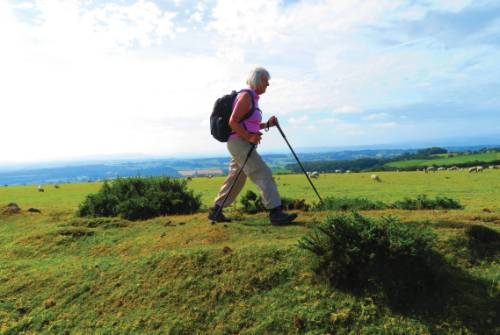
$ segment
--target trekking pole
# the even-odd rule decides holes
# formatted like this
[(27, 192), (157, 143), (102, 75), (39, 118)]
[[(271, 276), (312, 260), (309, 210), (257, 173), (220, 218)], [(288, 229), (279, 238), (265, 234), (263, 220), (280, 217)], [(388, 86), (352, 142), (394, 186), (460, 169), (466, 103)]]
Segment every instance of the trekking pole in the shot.
[(276, 122), (276, 126), (287, 144), (302, 170), (310, 184), (315, 192), (319, 199), (321, 204), (323, 204), (323, 200), (322, 199), (308, 175), (303, 166), (299, 160), (297, 156), (286, 137), (281, 128), (278, 122)]
[[(251, 155), (254, 150), (256, 146), (255, 144), (251, 144), (251, 147), (242, 166), (241, 166), (239, 171), (234, 181), (229, 190), (229, 191), (224, 198), (222, 203), (217, 212), (216, 213), (215, 218), (217, 218), (222, 210), (224, 206), (227, 199), (236, 183), (243, 170), (243, 169)], [(211, 224), (215, 224), (217, 222), (214, 220), (212, 220)]]

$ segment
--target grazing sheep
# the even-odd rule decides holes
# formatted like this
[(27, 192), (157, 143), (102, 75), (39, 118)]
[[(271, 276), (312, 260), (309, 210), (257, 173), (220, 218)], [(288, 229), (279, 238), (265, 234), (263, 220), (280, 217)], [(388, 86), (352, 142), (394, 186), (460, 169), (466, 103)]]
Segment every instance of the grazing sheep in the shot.
[(375, 174), (373, 174), (372, 173), (371, 178), (373, 181), (381, 182), (381, 180), (379, 176)]
[(436, 170), (439, 171), (443, 171), (446, 169), (444, 167), (440, 167)]
[(336, 171), (335, 169), (335, 173), (342, 173), (342, 170), (337, 169)]
[(39, 184), (37, 188), (38, 192), (44, 192), (44, 188), (40, 185)]
[(448, 168), (448, 170), (453, 171), (459, 170), (460, 169), (456, 166), (451, 166), (453, 167)]
[(351, 171), (350, 170), (346, 170), (345, 173), (351, 173)]
[(431, 166), (430, 166), (426, 168), (425, 171), (426, 173), (430, 172), (434, 172), (436, 171), (435, 167)]
[(483, 167), (481, 166), (475, 166), (468, 169), (468, 171), (469, 173), (476, 172), (476, 173), (481, 172), (483, 171)]
[(317, 171), (313, 171), (310, 175), (311, 178), (317, 178), (319, 177), (319, 173)]

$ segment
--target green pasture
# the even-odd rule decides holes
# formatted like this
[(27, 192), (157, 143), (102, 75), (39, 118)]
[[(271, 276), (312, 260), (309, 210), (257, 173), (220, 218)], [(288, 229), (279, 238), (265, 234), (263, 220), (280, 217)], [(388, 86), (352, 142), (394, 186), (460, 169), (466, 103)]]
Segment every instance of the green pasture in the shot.
[(421, 167), (426, 167), (434, 165), (437, 166), (451, 166), (455, 164), (469, 163), (474, 162), (482, 162), (486, 163), (500, 160), (500, 152), (487, 152), (483, 153), (464, 155), (451, 156), (448, 154), (444, 154), (432, 159), (419, 159), (399, 161), (388, 163), (384, 165), (396, 168)]
[[(365, 197), (371, 200), (378, 200), (389, 203), (408, 197), (415, 197), (420, 194), (431, 196), (441, 195), (456, 199), (466, 206), (466, 211), (481, 210), (485, 208), (496, 209), (500, 203), (500, 170), (487, 170), (481, 173), (473, 174), (463, 171), (440, 171), (432, 173), (427, 173), (415, 171), (403, 172), (376, 172), (382, 182), (371, 181), (371, 173), (332, 174), (323, 174), (317, 179), (312, 180), (321, 196), (350, 197)], [(50, 211), (75, 211), (87, 194), (94, 193), (98, 191), (102, 183), (80, 183), (78, 184), (62, 184), (58, 190), (49, 184), (44, 186), (45, 192), (37, 192), (37, 185), (0, 187), (0, 204), (15, 202), (22, 208), (33, 207)], [(296, 199), (304, 199), (311, 203), (318, 200), (314, 192), (303, 174), (275, 175), (275, 177), (281, 196)], [(198, 177), (188, 182), (189, 187), (202, 196), (203, 206), (209, 207), (222, 184), (225, 177)], [(258, 191), (251, 181), (248, 181), (242, 193), (247, 189)]]
[[(0, 187), (0, 209), (12, 201), (23, 209), (19, 214), (0, 214), (0, 334), (409, 334), (497, 334), (500, 330), (498, 312), (500, 269), (497, 259), (475, 257), (465, 235), (466, 226), (479, 225), (500, 231), (500, 170), (490, 170), (474, 175), (461, 171), (446, 171), (427, 174), (420, 172), (381, 172), (381, 183), (370, 180), (371, 173), (345, 174), (324, 174), (313, 180), (322, 196), (362, 197), (390, 202), (420, 194), (448, 196), (458, 200), (467, 207), (463, 210), (425, 210), (421, 211), (389, 210), (362, 212), (371, 217), (398, 215), (404, 223), (430, 226), (438, 235), (437, 251), (454, 270), (448, 279), (451, 291), (446, 297), (423, 296), (419, 303), (400, 310), (387, 303), (382, 296), (348, 292), (333, 288), (316, 278), (311, 269), (312, 255), (297, 247), (297, 241), (333, 212), (300, 212), (296, 224), (283, 227), (270, 226), (265, 213), (250, 215), (229, 211), (234, 221), (226, 225), (211, 225), (203, 212), (192, 215), (165, 216), (143, 221), (132, 222), (118, 218), (110, 219), (75, 218), (74, 214), (80, 202), (89, 194), (99, 190), (101, 183), (62, 184), (59, 189), (44, 184), (45, 192), (37, 192), (36, 185)], [(276, 180), (282, 196), (317, 201), (304, 175), (276, 175)], [(204, 207), (209, 207), (224, 178), (193, 178), (187, 185), (201, 195)], [(42, 214), (25, 212), (30, 207), (41, 209)], [(256, 190), (249, 181), (246, 188)]]
[[(466, 206), (466, 211), (481, 210), (485, 208), (499, 209), (500, 199), (500, 170), (488, 170), (478, 174), (470, 174), (466, 171), (441, 171), (433, 173), (415, 172), (375, 172), (380, 177), (381, 182), (370, 180), (373, 173), (323, 174), (317, 179), (311, 179), (322, 197), (332, 196), (339, 197), (365, 197), (371, 200), (378, 200), (389, 203), (408, 197), (415, 197), (420, 194), (426, 194), (433, 197), (439, 195), (450, 197), (458, 200)], [(275, 177), (281, 196), (297, 199), (305, 199), (309, 202), (319, 201), (303, 173), (292, 175), (279, 175)], [(206, 206), (210, 205), (223, 181), (224, 177), (216, 177), (212, 178), (194, 178), (189, 185), (195, 190), (201, 193), (203, 202)], [(254, 185), (248, 181), (246, 188), (257, 191)]]

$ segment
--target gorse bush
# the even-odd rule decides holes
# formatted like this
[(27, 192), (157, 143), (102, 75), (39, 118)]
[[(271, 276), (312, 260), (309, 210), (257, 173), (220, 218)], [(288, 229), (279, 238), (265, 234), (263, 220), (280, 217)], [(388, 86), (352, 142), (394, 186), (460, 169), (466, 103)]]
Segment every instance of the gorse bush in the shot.
[(386, 204), (380, 201), (374, 201), (364, 198), (356, 198), (334, 197), (326, 197), (322, 203), (318, 203), (314, 205), (313, 210), (333, 210), (337, 211), (342, 210), (342, 211), (353, 210), (365, 210), (384, 209), (388, 207)]
[(441, 196), (438, 196), (434, 199), (429, 198), (425, 195), (418, 195), (416, 199), (407, 198), (395, 202), (391, 204), (387, 204), (381, 201), (375, 201), (364, 198), (329, 197), (323, 199), (323, 203), (315, 203), (312, 210), (356, 211), (363, 210), (378, 210), (390, 208), (393, 208), (409, 210), (434, 209), (462, 209), (464, 208), (459, 201), (449, 198)]
[(438, 196), (434, 199), (429, 199), (426, 195), (422, 194), (423, 195), (418, 195), (416, 199), (406, 198), (400, 201), (396, 201), (391, 207), (401, 209), (411, 210), (432, 209), (463, 209), (464, 207), (460, 202), (451, 198), (444, 197), (442, 196)]
[(342, 211), (350, 211), (354, 210), (358, 211), (363, 210), (380, 209), (384, 209), (388, 207), (386, 204), (381, 201), (374, 201), (364, 198), (346, 198), (326, 197), (323, 201), (323, 203), (318, 203), (314, 205), (313, 209), (319, 211), (323, 210)]
[(299, 240), (299, 247), (310, 251), (316, 255), (314, 270), (317, 275), (328, 280), (333, 286), (350, 289), (372, 289), (381, 290), (391, 297), (400, 301), (414, 297), (418, 293), (431, 288), (437, 277), (435, 269), (438, 268), (432, 248), (436, 238), (430, 229), (412, 225), (402, 224), (396, 217), (385, 217), (378, 221), (367, 218), (357, 213), (350, 215), (339, 215), (328, 217), (325, 223), (316, 227), (310, 234)]
[(243, 207), (242, 209), (244, 213), (252, 214), (264, 211), (267, 209), (263, 205), (261, 196), (250, 190), (249, 190), (242, 196), (240, 201)]
[(284, 197), (283, 199), (282, 197), (282, 206), (284, 210), (296, 210), (309, 211), (311, 207), (312, 206), (305, 202), (305, 199), (296, 199), (288, 198)]
[[(240, 202), (243, 205), (242, 210), (244, 213), (253, 214), (266, 211), (266, 209), (262, 202), (262, 197), (254, 192), (249, 190), (241, 197)], [(282, 206), (284, 210), (300, 210), (307, 211), (310, 209), (310, 205), (306, 203), (304, 199), (293, 199), (284, 197), (280, 200), (282, 200)]]
[[(322, 203), (315, 203), (312, 205), (307, 204), (303, 199), (298, 199), (282, 198), (282, 205), (285, 210), (291, 210), (293, 209), (307, 211), (309, 210), (318, 211), (330, 210), (335, 211), (349, 211), (372, 210), (381, 210), (391, 208), (410, 210), (437, 209), (463, 209), (464, 207), (459, 201), (443, 196), (438, 196), (434, 199), (428, 197), (423, 194), (417, 196), (415, 199), (407, 198), (388, 204), (381, 201), (376, 201), (365, 198), (329, 197), (324, 198)], [(248, 189), (245, 195), (241, 197), (242, 211), (249, 214), (261, 212), (266, 210), (262, 202), (261, 196)]]
[(199, 195), (194, 195), (192, 190), (187, 190), (186, 181), (174, 179), (169, 177), (134, 177), (132, 178), (121, 178), (116, 180), (111, 183), (105, 182), (98, 193), (89, 195), (80, 205), (76, 215), (81, 216), (100, 217), (98, 216), (109, 217), (120, 216), (129, 220), (137, 220), (146, 219), (161, 215), (172, 214), (188, 214), (196, 212), (201, 207), (201, 200)]

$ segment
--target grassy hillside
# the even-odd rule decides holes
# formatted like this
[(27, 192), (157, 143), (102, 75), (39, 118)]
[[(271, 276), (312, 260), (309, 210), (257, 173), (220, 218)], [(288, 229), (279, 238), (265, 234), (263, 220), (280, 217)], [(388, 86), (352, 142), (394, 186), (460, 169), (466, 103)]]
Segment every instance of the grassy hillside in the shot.
[[(98, 183), (64, 184), (59, 190), (47, 185), (44, 193), (37, 192), (35, 187), (0, 187), (0, 208), (11, 202), (17, 202), (23, 210), (20, 214), (0, 215), (0, 334), (145, 334), (424, 334), (496, 334), (500, 330), (498, 320), (500, 270), (497, 250), (487, 255), (479, 254), (467, 240), (466, 227), (477, 225), (500, 231), (500, 195), (495, 185), (500, 185), (500, 170), (473, 175), (458, 171), (427, 175), (418, 172), (380, 173), (382, 183), (372, 182), (369, 174), (323, 175), (315, 182), (321, 194), (350, 197), (363, 196), (376, 200), (393, 201), (421, 193), (451, 196), (466, 205), (466, 210), (405, 211), (401, 210), (370, 211), (363, 214), (373, 217), (396, 214), (406, 224), (430, 226), (438, 235), (436, 250), (452, 269), (446, 280), (450, 288), (436, 296), (423, 296), (404, 308), (392, 306), (382, 295), (350, 292), (333, 288), (315, 277), (311, 269), (312, 255), (297, 247), (297, 240), (334, 212), (301, 212), (296, 224), (284, 227), (271, 227), (265, 214), (243, 215), (235, 211), (229, 213), (237, 220), (227, 225), (210, 225), (204, 213), (186, 216), (172, 216), (132, 222), (121, 219), (92, 219), (74, 218), (73, 212), (86, 195), (100, 189)], [(276, 176), (283, 196), (315, 200), (303, 175)], [(201, 193), (205, 206), (209, 206), (223, 178), (194, 178), (189, 186)], [(28, 207), (38, 207), (43, 213), (26, 213)]]
[(466, 155), (468, 154), (454, 156), (450, 156), (446, 154), (440, 155), (432, 159), (421, 159), (398, 161), (385, 164), (387, 166), (396, 168), (421, 167), (425, 167), (434, 165), (437, 166), (451, 166), (457, 164), (469, 163), (476, 162), (483, 162), (485, 163), (500, 160), (500, 152), (486, 152), (482, 153), (472, 154)]

